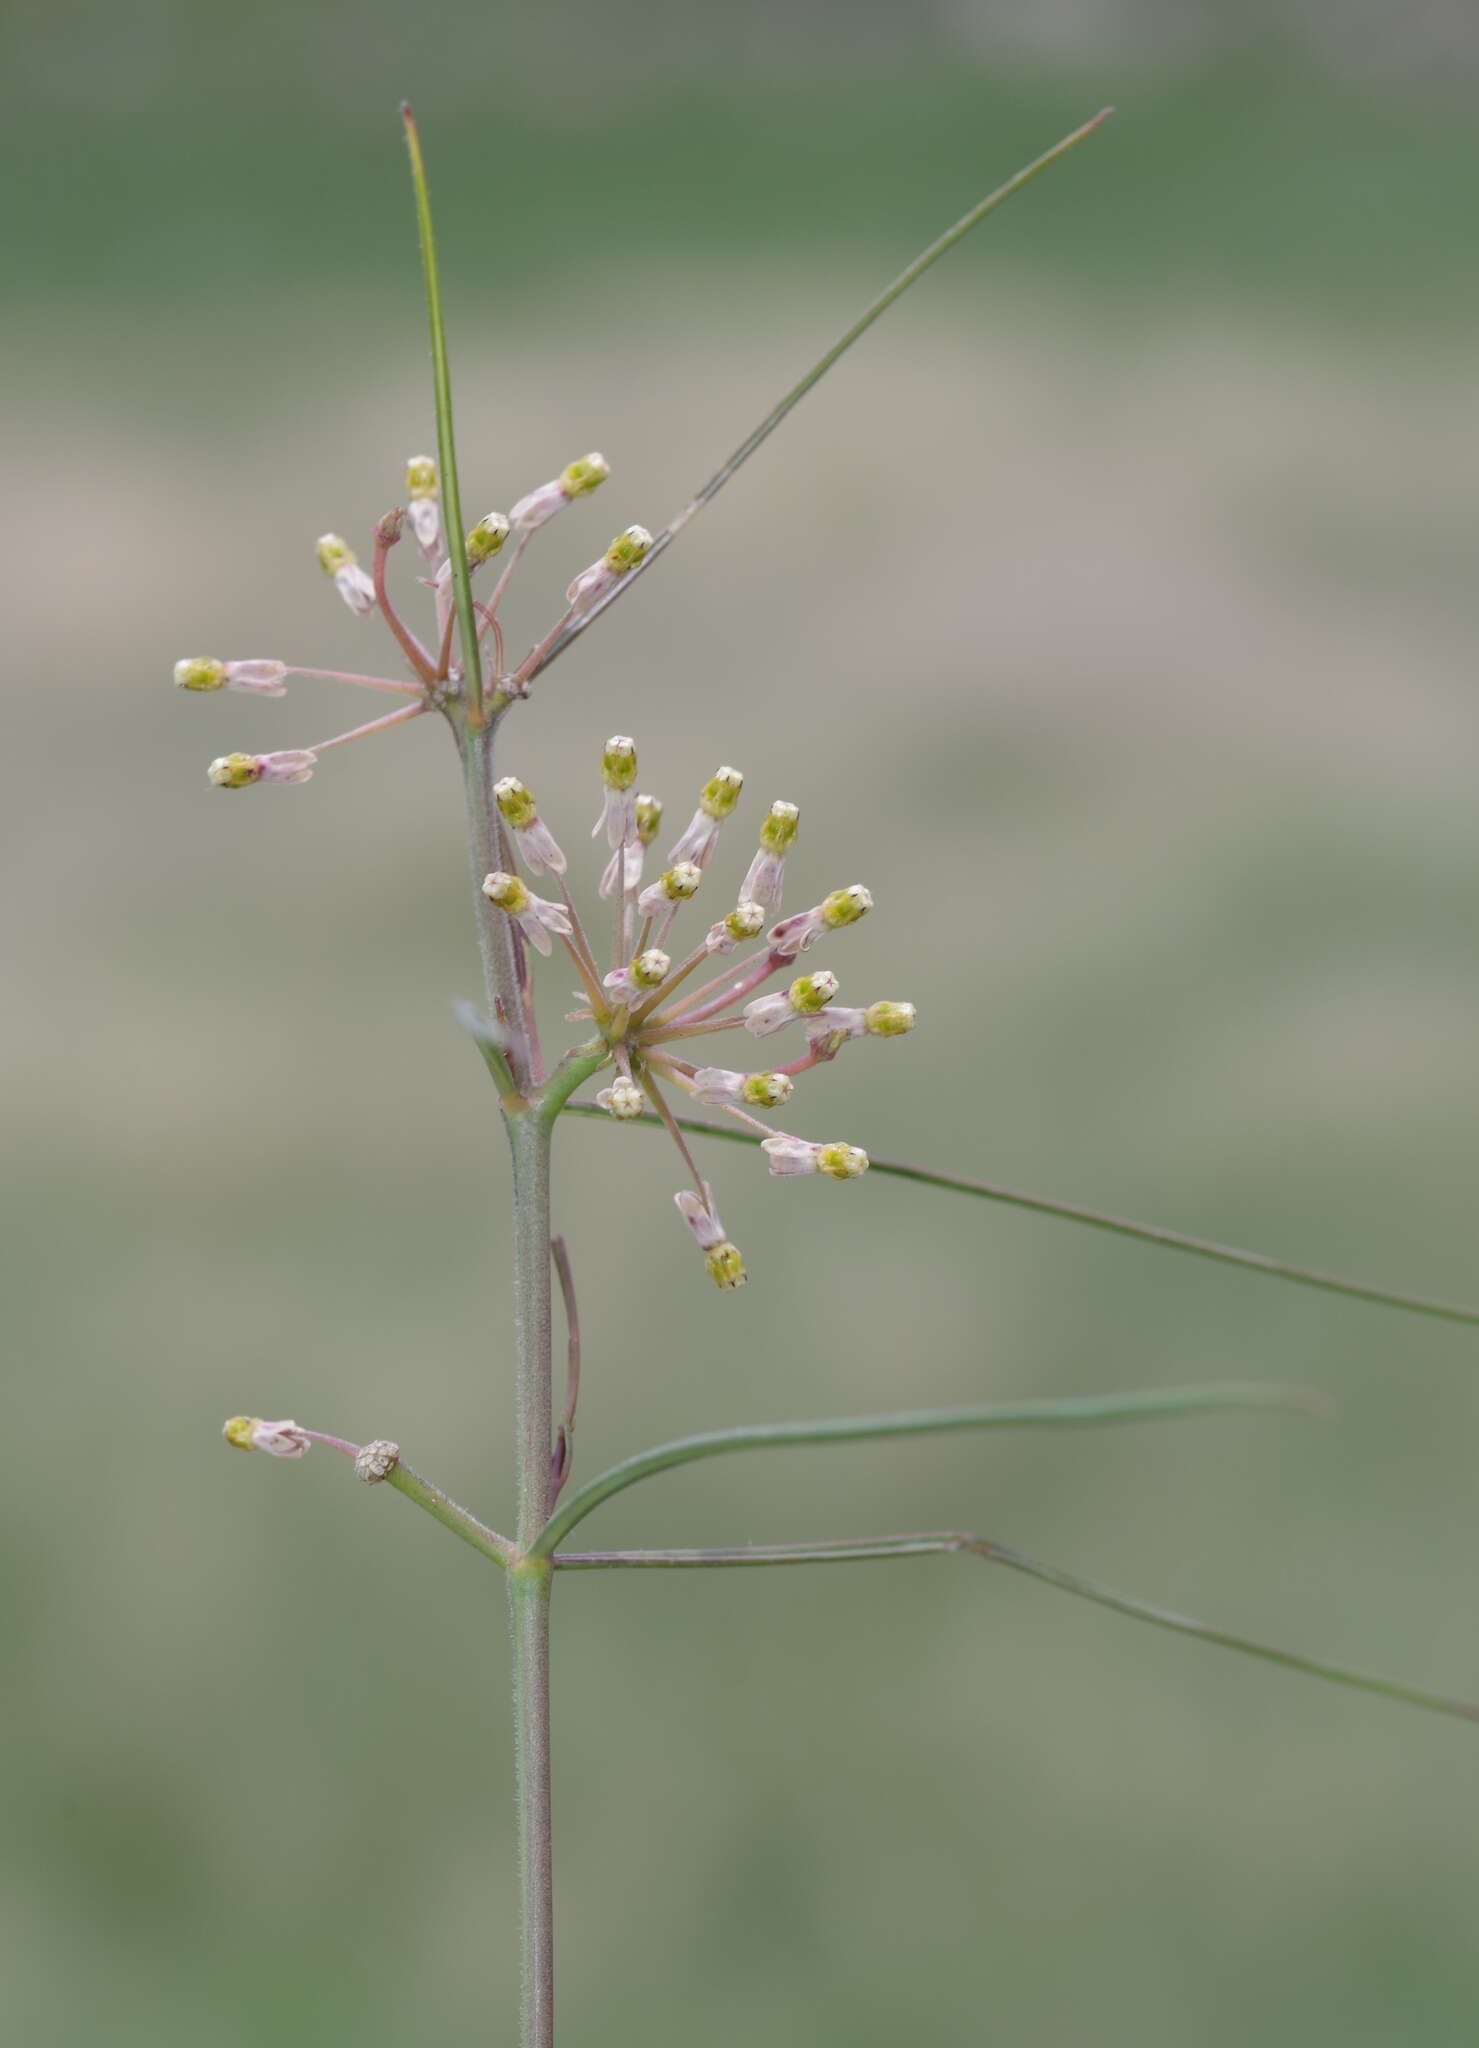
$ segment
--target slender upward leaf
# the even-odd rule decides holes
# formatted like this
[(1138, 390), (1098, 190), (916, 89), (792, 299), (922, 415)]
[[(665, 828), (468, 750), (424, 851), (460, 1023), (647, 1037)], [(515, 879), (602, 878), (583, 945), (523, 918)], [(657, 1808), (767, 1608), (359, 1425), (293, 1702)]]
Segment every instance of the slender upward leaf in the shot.
[(847, 1442), (974, 1429), (1037, 1426), (1080, 1426), (1178, 1418), (1194, 1414), (1249, 1409), (1277, 1409), (1314, 1415), (1329, 1412), (1324, 1398), (1303, 1388), (1233, 1382), (1203, 1386), (1142, 1390), (1109, 1395), (1022, 1400), (857, 1417), (740, 1427), (678, 1439), (631, 1457), (595, 1477), (576, 1492), (549, 1521), (529, 1549), (532, 1556), (549, 1556), (567, 1533), (605, 1500), (646, 1478), (682, 1464), (741, 1451)]
[[(871, 1158), (871, 1171), (1067, 1220), (1149, 1244), (1186, 1253), (1330, 1293), (1469, 1326), (1479, 1326), (1479, 1309), (1399, 1292), (1296, 1265), (1259, 1253), (1204, 1240), (1170, 1229), (1129, 1220), (1089, 1208), (907, 1164)], [(762, 1142), (748, 1131), (693, 1118), (674, 1118), (682, 1130), (748, 1146)], [(593, 1103), (566, 1103), (564, 1113), (607, 1119), (607, 1112)], [(658, 1118), (646, 1115), (633, 1120), (661, 1128)]]
[(1006, 1566), (1097, 1604), (1170, 1631), (1192, 1636), (1302, 1673), (1440, 1714), (1479, 1722), (1479, 1704), (1353, 1670), (1302, 1654), (1273, 1647), (1117, 1592), (1058, 1567), (1037, 1561), (1012, 1548), (966, 1532), (932, 1532), (919, 1534), (784, 1545), (761, 1545), (739, 1548), (639, 1550), (600, 1552), (558, 1552), (553, 1559), (557, 1569), (753, 1567), (855, 1561), (934, 1553), (965, 1553)]
[(409, 103), (401, 103), (416, 207), (430, 332), (442, 504), (465, 679), (466, 700), (474, 723), (481, 722), (483, 712), (481, 656), (466, 556), (453, 424), (451, 388), (433, 223), (425, 167), (417, 125)]
[(987, 195), (917, 256), (832, 345), (747, 436), (676, 517), (657, 535), (642, 564), (615, 584), (605, 598), (554, 636), (533, 674), (541, 673), (613, 602), (648, 570), (682, 529), (712, 499), (799, 402), (867, 329), (943, 255), (973, 228), (1041, 173), (1097, 129), (1114, 110), (1107, 107)]

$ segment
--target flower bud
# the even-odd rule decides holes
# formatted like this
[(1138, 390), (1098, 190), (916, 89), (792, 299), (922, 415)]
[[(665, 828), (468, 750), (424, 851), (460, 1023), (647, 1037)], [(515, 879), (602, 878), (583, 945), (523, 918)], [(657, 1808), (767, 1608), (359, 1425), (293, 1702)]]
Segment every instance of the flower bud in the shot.
[(719, 827), (734, 810), (743, 786), (742, 772), (724, 765), (703, 787), (695, 813), (689, 825), (670, 853), (669, 864), (691, 859), (701, 867), (706, 865), (717, 843)]
[(293, 1420), (265, 1421), (260, 1418), (238, 1416), (227, 1421), (222, 1432), (226, 1441), (234, 1447), (246, 1451), (257, 1450), (281, 1458), (301, 1458), (310, 1449), (310, 1435)]
[(579, 574), (567, 588), (567, 601), (573, 609), (582, 612), (592, 609), (620, 579), (641, 563), (651, 549), (653, 536), (644, 528), (635, 524), (616, 536), (603, 557)]
[(279, 661), (260, 659), (223, 662), (210, 658), (183, 659), (175, 664), (174, 679), (177, 687), (196, 692), (211, 692), (224, 689), (254, 694), (279, 697), (285, 694), (283, 680), (289, 670)]
[(737, 945), (757, 936), (765, 924), (766, 912), (762, 905), (742, 901), (725, 917), (712, 925), (705, 939), (706, 950), (711, 954), (723, 955), (733, 951)]
[(767, 1154), (771, 1174), (781, 1178), (817, 1172), (841, 1180), (859, 1177), (869, 1169), (868, 1155), (860, 1148), (841, 1142), (817, 1144), (792, 1136), (781, 1134), (762, 1141), (761, 1149)]
[(710, 1249), (705, 1256), (705, 1269), (720, 1289), (731, 1290), (744, 1285), (748, 1277), (743, 1258), (737, 1247), (730, 1241), (724, 1240)]
[(662, 985), (671, 970), (671, 956), (655, 946), (645, 951), (627, 965), (603, 976), (603, 986), (617, 1003), (631, 1003)]
[(217, 787), (236, 789), (262, 782), (302, 783), (310, 779), (316, 764), (316, 754), (305, 750), (284, 750), (259, 756), (241, 752), (218, 758), (208, 768), (208, 780)]
[(516, 777), (507, 775), (495, 784), (494, 794), (500, 813), (511, 830), (520, 855), (531, 872), (539, 876), (547, 869), (558, 874), (566, 872), (567, 862), (562, 850), (538, 814), (534, 797), (525, 784)]
[(561, 474), (559, 484), (567, 499), (588, 495), (610, 476), (609, 464), (601, 453), (593, 451), (584, 457), (572, 461)]
[(737, 1248), (726, 1237), (713, 1205), (712, 1192), (705, 1184), (705, 1201), (691, 1190), (680, 1190), (674, 1197), (676, 1204), (705, 1255), (705, 1268), (718, 1287), (731, 1290), (744, 1284), (747, 1277), (743, 1259)]
[(916, 1010), (914, 1005), (906, 1002), (878, 1001), (869, 1006), (865, 1012), (865, 1030), (871, 1035), (886, 1036), (901, 1035), (912, 1030), (916, 1022)]
[(409, 498), (409, 514), (413, 530), (423, 555), (431, 560), (439, 550), (441, 531), (438, 473), (435, 461), (430, 456), (415, 456), (408, 461), (406, 471), (406, 486)]
[(785, 858), (797, 835), (800, 811), (796, 805), (783, 801), (773, 803), (761, 827), (759, 847), (740, 890), (742, 898), (778, 908), (781, 899)]
[(645, 847), (652, 843), (660, 827), (664, 807), (659, 799), (649, 794), (638, 794), (635, 806), (638, 841)]
[(491, 511), (479, 520), (467, 535), (467, 557), (470, 568), (478, 566), (500, 553), (510, 530), (510, 520), (501, 511)]
[(795, 1019), (815, 1016), (833, 999), (839, 986), (836, 976), (824, 969), (815, 973), (799, 977), (783, 992), (759, 998), (746, 1005), (742, 1014), (745, 1028), (757, 1036), (769, 1035)]
[(329, 533), (320, 537), (316, 545), (317, 558), (321, 567), (333, 580), (344, 602), (358, 615), (364, 615), (374, 608), (376, 601), (374, 586), (370, 576), (359, 566), (357, 557), (340, 535)]
[(510, 518), (514, 527), (526, 533), (536, 530), (574, 499), (593, 492), (609, 475), (609, 465), (601, 454), (593, 452), (570, 463), (557, 479), (540, 486), (520, 499), (511, 510)]
[(775, 1108), (786, 1102), (794, 1092), (794, 1082), (788, 1074), (772, 1071), (749, 1073), (713, 1068), (700, 1068), (693, 1077), (693, 1094), (698, 1102), (712, 1106), (747, 1106), (755, 1108)]
[(637, 831), (636, 800), (632, 793), (637, 771), (637, 755), (634, 741), (626, 735), (613, 735), (606, 744), (602, 757), (603, 807), (590, 835), (595, 838), (605, 831), (608, 845), (615, 849), (634, 837)]
[(693, 862), (680, 862), (669, 868), (639, 896), (638, 907), (643, 916), (652, 916), (695, 895), (702, 881), (702, 870)]
[(498, 870), (486, 876), (482, 884), (482, 891), (489, 900), (517, 922), (529, 943), (546, 958), (552, 953), (552, 934), (569, 938), (573, 930), (568, 914), (561, 906), (535, 896), (518, 877)]
[(632, 1120), (643, 1113), (644, 1099), (641, 1090), (627, 1077), (620, 1077), (611, 1086), (598, 1092), (596, 1099), (599, 1106), (607, 1110), (610, 1115), (619, 1120)]
[(872, 908), (873, 900), (869, 891), (861, 885), (852, 885), (847, 888), (831, 891), (820, 904), (777, 923), (767, 934), (768, 943), (781, 958), (792, 958), (810, 947), (824, 932), (839, 929), (859, 920)]

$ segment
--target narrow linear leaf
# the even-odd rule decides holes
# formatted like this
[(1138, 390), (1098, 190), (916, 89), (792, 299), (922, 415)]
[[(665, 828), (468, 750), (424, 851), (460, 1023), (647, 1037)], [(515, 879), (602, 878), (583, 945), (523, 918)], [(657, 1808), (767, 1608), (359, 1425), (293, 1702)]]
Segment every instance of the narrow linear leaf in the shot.
[(409, 102), (401, 106), (415, 199), (429, 323), (441, 490), (468, 705), (475, 723), (482, 719), (482, 663), (466, 556), (453, 423), (452, 398), (434, 230), (425, 166), (417, 125)]
[[(1479, 1326), (1479, 1308), (1404, 1293), (1302, 1267), (1271, 1256), (1202, 1239), (1159, 1226), (1137, 1222), (1094, 1209), (904, 1163), (871, 1158), (871, 1171), (1062, 1219), (1139, 1241), (1376, 1305), (1469, 1326)], [(694, 1118), (676, 1118), (683, 1131), (754, 1147), (762, 1141), (747, 1131)], [(566, 1103), (564, 1113), (607, 1119), (607, 1113), (593, 1103)], [(662, 1128), (658, 1119), (646, 1114), (630, 1121)]]
[(675, 518), (656, 536), (644, 560), (632, 572), (620, 579), (600, 602), (555, 635), (533, 675), (542, 672), (659, 558), (677, 535), (718, 492), (854, 342), (937, 261), (977, 225), (1097, 129), (1114, 110), (1106, 107), (980, 201), (916, 257), (814, 364), (739, 445)]
[(1479, 1704), (1268, 1645), (1112, 1590), (1059, 1567), (1039, 1562), (1012, 1548), (966, 1532), (942, 1532), (790, 1545), (760, 1545), (742, 1548), (559, 1552), (553, 1558), (557, 1569), (754, 1567), (855, 1561), (936, 1553), (966, 1553), (1004, 1566), (1106, 1608), (1176, 1633), (1191, 1636), (1301, 1673), (1438, 1714), (1479, 1722)]
[(532, 1556), (550, 1556), (566, 1534), (604, 1501), (640, 1481), (683, 1464), (742, 1451), (818, 1445), (976, 1429), (1040, 1426), (1074, 1427), (1183, 1418), (1191, 1415), (1257, 1409), (1313, 1414), (1329, 1413), (1329, 1403), (1309, 1390), (1269, 1384), (1233, 1382), (1196, 1387), (1138, 1390), (1108, 1395), (1009, 1401), (847, 1418), (738, 1427), (674, 1440), (622, 1461), (589, 1481), (550, 1519), (529, 1550)]

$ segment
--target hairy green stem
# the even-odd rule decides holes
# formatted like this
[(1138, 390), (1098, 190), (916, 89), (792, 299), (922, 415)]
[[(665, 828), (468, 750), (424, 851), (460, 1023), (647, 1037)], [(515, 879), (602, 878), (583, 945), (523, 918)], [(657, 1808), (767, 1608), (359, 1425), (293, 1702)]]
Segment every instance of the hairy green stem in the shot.
[[(554, 2016), (552, 1809), (550, 1731), (549, 1608), (552, 1573), (549, 1566), (521, 1562), (508, 1571), (507, 1584), (512, 1658), (521, 1945), (521, 2048), (554, 2048)], [(548, 1454), (542, 1483), (548, 1485)]]
[[(554, 1976), (549, 1661), (550, 1566), (522, 1555), (509, 1569), (507, 1581), (512, 1655), (521, 1941), (521, 2048), (552, 2048)], [(550, 1198), (551, 1122), (536, 1104), (506, 1118), (513, 1163), (513, 1237), (516, 1376), (516, 1544), (525, 1554), (547, 1515), (552, 1443), (552, 1316)]]
[(501, 1566), (506, 1567), (515, 1549), (508, 1539), (489, 1528), (401, 1459), (386, 1476), (386, 1482), (422, 1508), (466, 1543)]
[(1310, 1414), (1328, 1412), (1328, 1403), (1309, 1390), (1256, 1383), (1233, 1382), (1194, 1387), (1141, 1390), (1109, 1395), (1012, 1401), (847, 1418), (761, 1425), (709, 1432), (669, 1442), (620, 1462), (579, 1488), (546, 1524), (530, 1548), (531, 1556), (552, 1556), (565, 1535), (604, 1501), (647, 1478), (686, 1463), (742, 1451), (839, 1443), (966, 1430), (1036, 1426), (1083, 1426), (1178, 1418), (1194, 1414), (1246, 1409), (1273, 1409)]
[[(1333, 1294), (1464, 1325), (1479, 1326), (1479, 1308), (1400, 1292), (1306, 1268), (1254, 1251), (1237, 1248), (1088, 1208), (914, 1165), (871, 1158), (871, 1171), (1066, 1220), (1163, 1248), (1175, 1250)], [(762, 1141), (748, 1131), (699, 1119), (679, 1117), (674, 1120), (683, 1131), (750, 1146)], [(594, 1103), (572, 1102), (565, 1106), (564, 1114), (604, 1118), (608, 1114)], [(645, 1113), (632, 1121), (662, 1128), (661, 1119)]]
[(1358, 1671), (1262, 1643), (1114, 1591), (1061, 1568), (1034, 1560), (1011, 1548), (967, 1532), (928, 1532), (919, 1534), (805, 1543), (706, 1549), (643, 1550), (556, 1554), (556, 1569), (756, 1567), (855, 1561), (936, 1553), (965, 1553), (1002, 1565), (1121, 1614), (1325, 1680), (1439, 1714), (1479, 1722), (1479, 1704)]

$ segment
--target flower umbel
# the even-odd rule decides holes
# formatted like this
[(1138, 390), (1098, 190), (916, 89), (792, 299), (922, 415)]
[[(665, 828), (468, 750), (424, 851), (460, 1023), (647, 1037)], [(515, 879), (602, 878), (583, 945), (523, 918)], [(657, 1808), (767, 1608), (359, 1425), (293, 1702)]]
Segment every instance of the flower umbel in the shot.
[[(761, 1134), (772, 1176), (854, 1180), (868, 1169), (867, 1153), (844, 1141), (815, 1142), (769, 1127), (757, 1116), (791, 1101), (799, 1074), (825, 1065), (850, 1037), (899, 1037), (914, 1025), (913, 1006), (888, 1000), (852, 1010), (833, 1007), (840, 980), (829, 968), (795, 975), (794, 957), (823, 935), (839, 935), (871, 910), (873, 897), (861, 883), (830, 891), (812, 908), (774, 926), (748, 958), (727, 958), (766, 932), (767, 906), (752, 898), (758, 860), (782, 862), (794, 843), (797, 809), (789, 802), (772, 805), (740, 901), (681, 952), (666, 936), (704, 881), (703, 864), (715, 851), (720, 826), (738, 802), (744, 778), (727, 766), (706, 783), (694, 818), (662, 874), (631, 900), (643, 848), (657, 833), (662, 807), (651, 795), (633, 796), (637, 748), (627, 735), (609, 740), (602, 759), (603, 809), (596, 828), (616, 841), (599, 893), (616, 896), (611, 938), (619, 964), (603, 974), (594, 966), (597, 949), (562, 881), (563, 905), (541, 902), (518, 875), (491, 873), (482, 886), (491, 902), (518, 921), (533, 945), (547, 953), (555, 936), (563, 942), (585, 989), (588, 1006), (570, 1015), (593, 1026), (597, 1037), (580, 1051), (602, 1053), (616, 1075), (596, 1093), (597, 1104), (619, 1122), (651, 1114), (669, 1127), (692, 1183), (675, 1198), (706, 1255), (706, 1267), (719, 1286), (732, 1289), (745, 1279), (744, 1262), (718, 1222), (711, 1190), (698, 1173), (666, 1098), (670, 1089), (725, 1112)], [(788, 1064), (749, 1071), (689, 1060), (687, 1042), (739, 1029), (766, 1038), (792, 1024), (802, 1025), (807, 1044)], [(529, 838), (538, 816), (528, 787), (511, 775), (497, 785), (498, 803), (524, 866), (536, 876), (549, 861), (543, 844)], [(689, 991), (683, 986), (717, 955), (723, 969)], [(758, 879), (774, 900), (778, 875)], [(766, 993), (764, 983), (788, 975), (785, 986)], [(642, 932), (632, 945), (632, 913)]]

